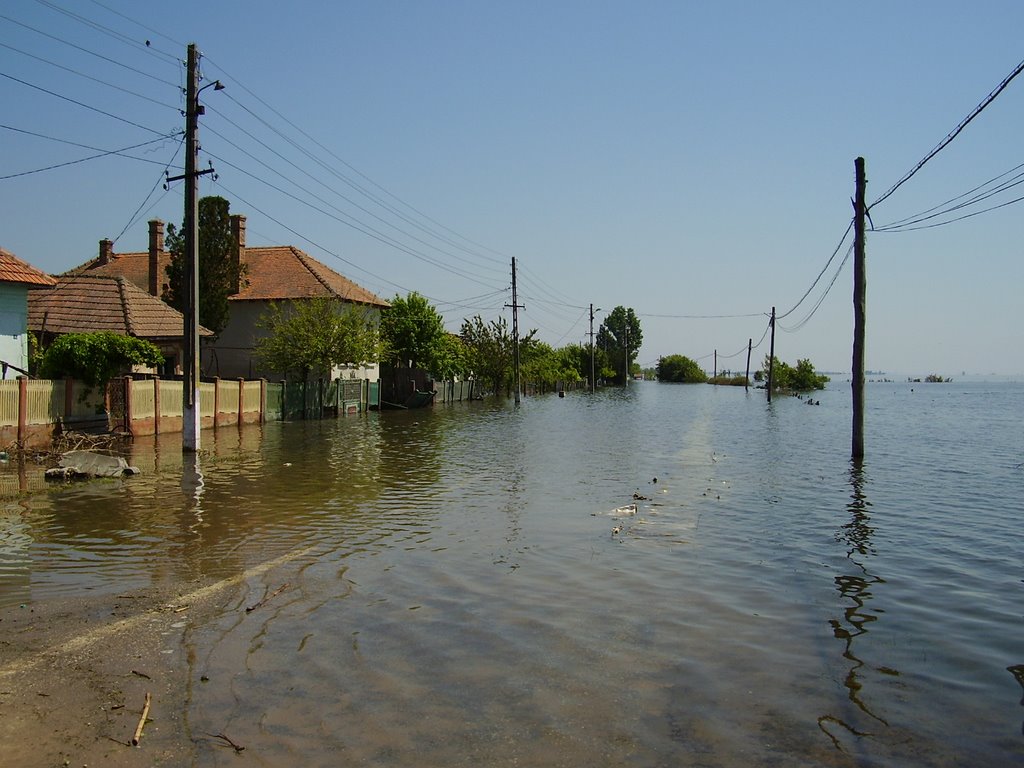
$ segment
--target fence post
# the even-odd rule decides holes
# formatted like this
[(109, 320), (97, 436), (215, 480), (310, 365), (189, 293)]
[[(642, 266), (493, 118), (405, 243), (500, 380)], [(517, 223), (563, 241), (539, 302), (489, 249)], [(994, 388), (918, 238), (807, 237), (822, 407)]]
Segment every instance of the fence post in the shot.
[(154, 434), (160, 434), (161, 403), (160, 394), (161, 389), (159, 376), (153, 376), (154, 398)]
[(27, 430), (27, 415), (28, 409), (27, 386), (28, 378), (23, 375), (17, 377), (19, 386), (18, 415), (18, 420), (17, 441), (19, 446), (24, 447), (24, 443)]
[(238, 381), (238, 395), (237, 418), (237, 424), (240, 428), (243, 424), (244, 402), (244, 389), (245, 379), (239, 376)]
[(66, 426), (73, 412), (74, 404), (73, 400), (74, 384), (74, 379), (69, 377), (64, 379), (65, 387), (64, 410), (64, 421)]
[(127, 375), (122, 378), (123, 384), (124, 410), (124, 429), (128, 434), (132, 434), (132, 424), (134, 417), (132, 399), (132, 377)]
[(259, 417), (259, 423), (263, 425), (266, 421), (267, 395), (267, 380), (264, 378), (260, 378), (260, 394)]
[(214, 377), (214, 396), (213, 419), (213, 425), (215, 429), (219, 426), (220, 403), (220, 377)]

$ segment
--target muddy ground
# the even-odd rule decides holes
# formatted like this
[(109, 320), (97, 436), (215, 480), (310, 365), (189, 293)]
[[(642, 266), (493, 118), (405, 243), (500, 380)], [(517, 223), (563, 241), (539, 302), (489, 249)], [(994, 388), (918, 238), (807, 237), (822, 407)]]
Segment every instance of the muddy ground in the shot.
[[(218, 741), (213, 735), (192, 733), (187, 718), (188, 685), (206, 683), (192, 680), (189, 652), (183, 641), (184, 627), (191, 622), (202, 622), (204, 614), (220, 605), (224, 590), (199, 584), (113, 595), (40, 602), (0, 609), (0, 740), (3, 765), (30, 768), (36, 766), (191, 766), (200, 746), (207, 748)], [(142, 715), (147, 692), (152, 696), (148, 717), (137, 746), (131, 744)], [(217, 745), (230, 751), (228, 744)]]

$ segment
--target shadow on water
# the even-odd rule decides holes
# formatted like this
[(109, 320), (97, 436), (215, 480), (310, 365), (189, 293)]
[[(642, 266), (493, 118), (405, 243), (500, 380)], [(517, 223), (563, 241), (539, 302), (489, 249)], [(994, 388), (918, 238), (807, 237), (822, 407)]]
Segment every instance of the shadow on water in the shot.
[[(871, 572), (869, 565), (875, 551), (872, 541), (875, 532), (870, 512), (871, 504), (865, 491), (866, 479), (863, 461), (852, 460), (849, 474), (851, 490), (850, 500), (846, 508), (850, 518), (835, 534), (836, 540), (847, 548), (846, 557), (852, 567), (851, 572), (838, 575), (834, 579), (837, 591), (846, 605), (841, 617), (828, 620), (834, 636), (843, 646), (842, 656), (848, 666), (843, 684), (847, 691), (847, 699), (857, 710), (851, 713), (855, 716), (859, 712), (887, 728), (890, 724), (866, 702), (863, 689), (865, 661), (857, 655), (855, 647), (857, 639), (867, 633), (869, 625), (878, 620), (878, 612), (872, 612), (870, 605), (874, 585), (884, 584), (885, 580)], [(818, 725), (840, 752), (847, 752), (840, 737), (828, 727), (835, 726), (853, 737), (855, 745), (873, 733), (857, 728), (853, 723), (854, 717), (843, 718), (834, 714), (826, 714), (818, 717)], [(898, 671), (886, 668), (878, 671), (898, 677)]]

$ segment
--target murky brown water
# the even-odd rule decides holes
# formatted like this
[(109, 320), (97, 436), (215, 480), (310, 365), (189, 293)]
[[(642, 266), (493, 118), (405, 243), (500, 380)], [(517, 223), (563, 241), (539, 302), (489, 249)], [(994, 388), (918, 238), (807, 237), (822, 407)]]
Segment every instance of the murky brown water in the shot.
[[(188, 722), (197, 742), (196, 765), (234, 765), (241, 758), (204, 736), (223, 732), (245, 747), (244, 760), (253, 765), (511, 766), (678, 765), (1010, 765), (1023, 760), (1021, 688), (1006, 667), (1024, 662), (1024, 593), (1019, 499), (1024, 483), (1020, 385), (872, 386), (867, 462), (861, 472), (849, 467), (849, 395), (842, 384), (822, 394), (820, 408), (731, 389), (643, 384), (628, 391), (527, 399), (523, 405), (467, 403), (432, 410), (205, 432), (199, 471), (183, 466), (179, 435), (136, 443), (132, 460), (144, 473), (130, 480), (77, 485), (5, 503), (0, 510), (0, 605), (10, 606), (84, 591), (119, 593), (154, 584), (241, 579), (225, 596), (220, 617), (199, 625), (182, 616), (180, 653), (189, 660)], [(615, 513), (641, 494), (636, 515)]]

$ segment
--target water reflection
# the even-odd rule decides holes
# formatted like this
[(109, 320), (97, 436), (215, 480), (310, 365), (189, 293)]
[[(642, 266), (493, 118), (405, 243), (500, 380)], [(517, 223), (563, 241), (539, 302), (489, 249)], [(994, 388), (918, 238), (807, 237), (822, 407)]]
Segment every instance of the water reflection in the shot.
[[(885, 583), (884, 579), (871, 573), (867, 565), (875, 553), (872, 540), (875, 530), (871, 523), (870, 503), (865, 492), (865, 473), (862, 461), (851, 461), (850, 475), (851, 495), (847, 508), (850, 518), (836, 533), (836, 540), (847, 547), (846, 558), (853, 567), (853, 572), (835, 576), (835, 586), (846, 605), (841, 618), (828, 620), (834, 635), (843, 645), (843, 657), (849, 664), (843, 683), (849, 700), (860, 712), (886, 727), (890, 724), (866, 702), (863, 695), (863, 670), (866, 664), (855, 652), (855, 640), (868, 632), (868, 626), (879, 618), (870, 608), (873, 585)], [(872, 734), (857, 728), (848, 720), (828, 713), (819, 718), (818, 725), (839, 751), (846, 751), (838, 735), (829, 729), (835, 725), (858, 739)], [(899, 674), (894, 670), (884, 669), (887, 674)]]

